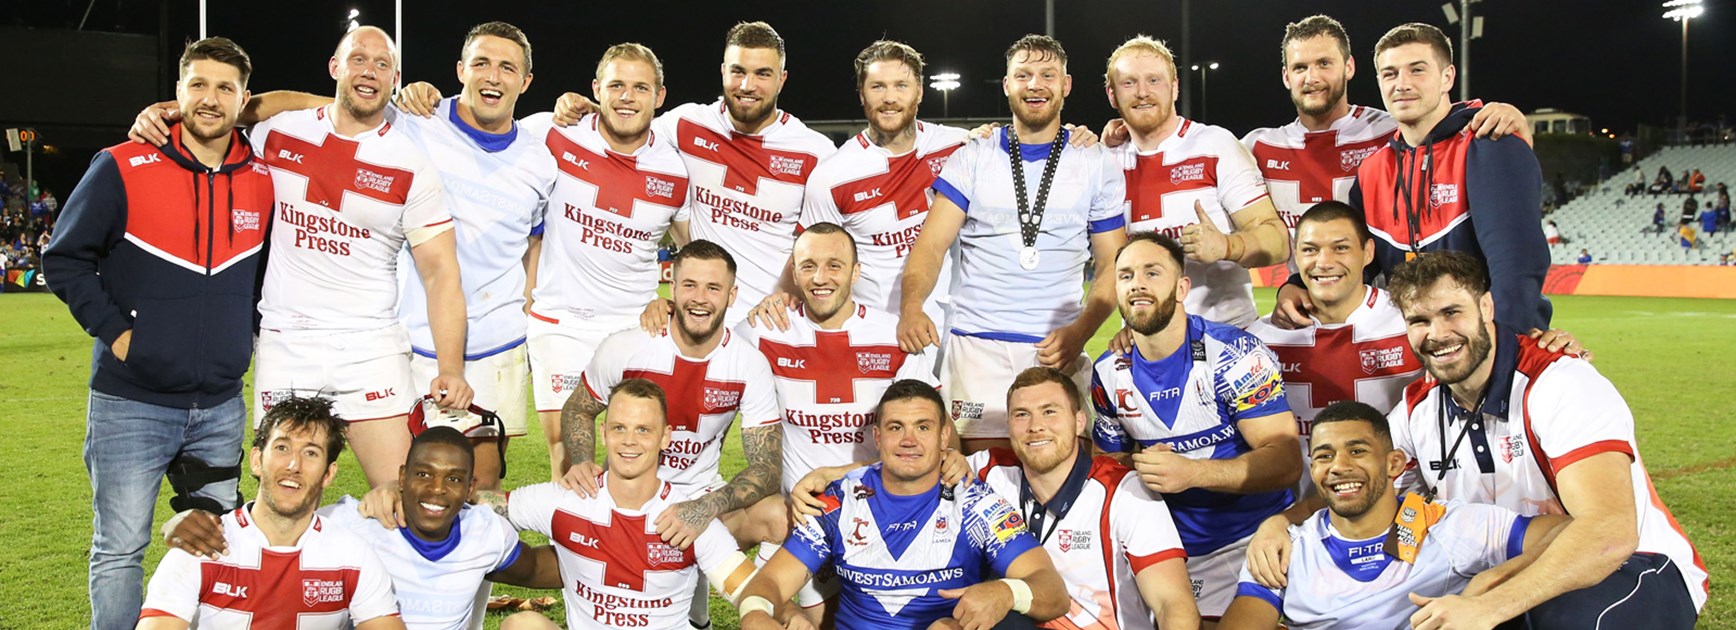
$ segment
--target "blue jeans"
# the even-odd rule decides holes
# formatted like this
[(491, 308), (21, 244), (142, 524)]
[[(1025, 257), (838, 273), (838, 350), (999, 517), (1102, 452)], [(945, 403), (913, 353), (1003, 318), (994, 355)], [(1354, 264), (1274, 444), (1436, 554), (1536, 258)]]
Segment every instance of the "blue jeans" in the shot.
[[(179, 455), (195, 458), (212, 466), (239, 465), (246, 411), (240, 395), (211, 409), (183, 409), (159, 406), (91, 391), (83, 456), (92, 485), (94, 517), (89, 579), (93, 630), (128, 629), (135, 627), (142, 605), (144, 552), (153, 537), (151, 529), (159, 490), (170, 463)], [(209, 484), (193, 494), (210, 498), (233, 510), (238, 499), (238, 478)]]

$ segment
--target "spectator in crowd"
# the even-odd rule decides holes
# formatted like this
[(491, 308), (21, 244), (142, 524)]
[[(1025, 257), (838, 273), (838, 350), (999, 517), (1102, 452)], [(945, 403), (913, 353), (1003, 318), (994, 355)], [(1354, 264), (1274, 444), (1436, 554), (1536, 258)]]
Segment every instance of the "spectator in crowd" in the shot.
[(1654, 195), (1672, 192), (1674, 181), (1667, 167), (1660, 166), (1657, 174), (1648, 190), (1648, 192)]
[(1732, 218), (1730, 206), (1730, 199), (1727, 192), (1719, 192), (1713, 205), (1712, 209), (1716, 215), (1718, 228), (1720, 231), (1729, 229)]
[(1697, 235), (1692, 225), (1692, 221), (1684, 218), (1679, 224), (1678, 230), (1679, 244), (1685, 251), (1694, 248), (1697, 244)]
[(1699, 202), (1696, 198), (1689, 196), (1684, 200), (1679, 220), (1685, 222), (1690, 222), (1696, 219), (1698, 215), (1699, 206)]
[(1718, 227), (1718, 216), (1712, 205), (1708, 204), (1705, 208), (1698, 213), (1697, 217), (1700, 223), (1701, 229), (1706, 235), (1710, 236), (1716, 234)]
[(1694, 194), (1699, 193), (1704, 191), (1705, 181), (1705, 177), (1699, 169), (1693, 169), (1692, 174), (1686, 177), (1685, 189), (1687, 193)]
[(1593, 258), (1588, 249), (1582, 248), (1581, 252), (1576, 261), (1577, 263), (1583, 265), (1593, 263)]
[(1688, 192), (1689, 181), (1692, 174), (1690, 170), (1685, 169), (1682, 173), (1674, 182), (1673, 192), (1678, 193), (1684, 193)]
[(1666, 213), (1663, 202), (1660, 202), (1656, 204), (1651, 226), (1642, 232), (1664, 233), (1668, 231), (1668, 223), (1666, 217)]
[(1560, 245), (1566, 242), (1561, 233), (1555, 221), (1551, 220), (1546, 220), (1542, 227), (1547, 243), (1552, 246)]
[(1642, 169), (1636, 166), (1632, 171), (1634, 175), (1634, 181), (1626, 186), (1624, 193), (1630, 196), (1642, 194), (1646, 191), (1647, 182)]

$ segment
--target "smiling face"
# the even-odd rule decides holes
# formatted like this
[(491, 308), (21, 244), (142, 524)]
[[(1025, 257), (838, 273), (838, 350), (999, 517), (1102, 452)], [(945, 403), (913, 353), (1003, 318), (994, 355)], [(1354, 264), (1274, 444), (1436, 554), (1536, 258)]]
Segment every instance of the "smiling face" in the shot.
[(1451, 103), (1448, 93), (1452, 86), (1456, 70), (1428, 44), (1417, 42), (1396, 46), (1383, 51), (1375, 58), (1381, 94), (1386, 108), (1396, 121), (1406, 126), (1421, 126), (1444, 116)]
[(1405, 460), (1404, 452), (1392, 449), (1389, 438), (1384, 438), (1366, 421), (1344, 420), (1316, 425), (1312, 431), (1310, 441), (1310, 478), (1334, 515), (1355, 519), (1367, 513), (1383, 498), (1392, 494), (1392, 472), (1402, 470)]
[(398, 80), (397, 50), (391, 39), (375, 27), (362, 27), (348, 34), (340, 44), (336, 53), (329, 63), (329, 70), (337, 85), (337, 105), (358, 121), (366, 121), (381, 115)]
[(456, 520), (473, 487), (473, 456), (455, 445), (434, 442), (420, 445), (413, 448), (400, 472), (400, 492), (403, 512), (412, 532), (420, 538), (432, 541), (445, 540), (449, 536), (452, 523)]
[(238, 115), (250, 95), (242, 82), (240, 69), (231, 64), (208, 59), (199, 59), (186, 64), (176, 85), (177, 106), (183, 114), (183, 130), (195, 138), (206, 141), (227, 138), (233, 130)]
[(613, 395), (602, 424), (603, 444), (606, 450), (606, 465), (610, 475), (626, 481), (656, 475), (662, 450), (668, 447), (672, 438), (661, 408), (656, 400), (630, 395)]
[(1492, 349), (1493, 305), (1489, 292), (1476, 297), (1451, 277), (1447, 276), (1435, 281), (1433, 285), (1417, 291), (1418, 295), (1402, 301), (1402, 312), (1407, 325), (1407, 335), (1411, 348), (1430, 374), (1443, 384), (1455, 385), (1471, 377), (1489, 360)]
[(922, 95), (922, 78), (916, 75), (910, 66), (899, 60), (879, 60), (871, 63), (866, 67), (863, 84), (859, 86), (859, 96), (865, 116), (874, 130), (887, 135), (896, 135), (909, 128), (914, 123)]
[(1297, 226), (1295, 245), (1295, 261), (1310, 296), (1317, 303), (1338, 304), (1357, 295), (1357, 291), (1363, 284), (1363, 269), (1373, 261), (1373, 242), (1362, 242), (1354, 223), (1348, 219), (1336, 219), (1326, 221), (1304, 221)]
[(1147, 336), (1154, 335), (1172, 324), (1191, 283), (1163, 246), (1144, 240), (1131, 243), (1122, 250), (1116, 261), (1117, 269), (1116, 286), (1119, 310), (1123, 319), (1134, 332)]
[(1289, 40), (1284, 46), (1285, 54), (1284, 81), (1296, 110), (1301, 114), (1309, 116), (1323, 116), (1346, 101), (1347, 83), (1355, 74), (1354, 60), (1345, 56), (1339, 42), (1331, 36), (1322, 35), (1310, 38)]
[(674, 316), (676, 323), (693, 343), (703, 343), (715, 336), (722, 327), (725, 312), (733, 303), (736, 296), (734, 277), (723, 260), (705, 259), (688, 259), (680, 262), (674, 270), (672, 298), (676, 308)]
[(843, 232), (817, 233), (809, 231), (797, 238), (792, 255), (793, 276), (800, 295), (800, 299), (812, 320), (823, 322), (831, 319), (850, 301), (853, 283), (860, 278), (861, 267), (855, 259), (849, 235)]
[(1014, 390), (1008, 396), (1008, 424), (1012, 450), (1025, 467), (1038, 474), (1046, 473), (1070, 461), (1078, 450), (1077, 436), (1084, 430), (1086, 419), (1084, 411), (1075, 407), (1060, 383), (1043, 382)]
[(1018, 50), (1007, 63), (1007, 73), (1002, 82), (1004, 94), (1016, 119), (1029, 129), (1043, 129), (1057, 121), (1065, 99), (1071, 88), (1071, 77), (1067, 75), (1064, 62), (1055, 54), (1039, 50)]
[(1175, 114), (1175, 105), (1179, 92), (1172, 62), (1156, 54), (1126, 54), (1115, 60), (1108, 74), (1109, 81), (1108, 94), (1112, 106), (1116, 108), (1124, 121), (1133, 131), (1142, 134), (1154, 132), (1170, 121)]
[(882, 459), (882, 473), (895, 480), (907, 483), (916, 482), (937, 474), (947, 445), (951, 443), (950, 427), (943, 418), (941, 409), (932, 401), (918, 397), (886, 402), (880, 406), (878, 422), (875, 426), (874, 434)]
[(473, 38), (465, 48), (464, 55), (457, 68), (458, 77), (463, 85), (462, 101), (468, 106), (480, 126), (491, 129), (502, 126), (510, 126), (518, 98), (530, 86), (532, 77), (528, 70), (523, 49), (515, 42), (499, 36), (482, 35)]
[(605, 132), (611, 135), (618, 141), (631, 141), (644, 135), (650, 127), (656, 111), (664, 102), (666, 91), (658, 82), (656, 71), (652, 64), (642, 60), (619, 57), (606, 64), (593, 83), (593, 94), (599, 107), (599, 119)]
[(258, 500), (264, 507), (281, 517), (292, 520), (308, 517), (319, 505), (325, 488), (335, 478), (336, 464), (328, 455), (325, 428), (315, 425), (285, 429), (274, 425), (263, 446), (250, 449), (250, 467), (252, 474), (259, 478)]
[(787, 76), (784, 70), (780, 53), (775, 48), (747, 48), (732, 45), (726, 48), (722, 68), (723, 94), (727, 110), (733, 120), (745, 126), (756, 128), (767, 122), (775, 111), (777, 100)]

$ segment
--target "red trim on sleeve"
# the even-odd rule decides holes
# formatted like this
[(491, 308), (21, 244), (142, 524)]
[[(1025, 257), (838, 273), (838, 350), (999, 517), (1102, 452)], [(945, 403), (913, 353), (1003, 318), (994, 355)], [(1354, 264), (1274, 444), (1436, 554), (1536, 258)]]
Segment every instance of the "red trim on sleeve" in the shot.
[(451, 223), (454, 219), (448, 218), (447, 219), (433, 223), (422, 226), (425, 228), (430, 228), (439, 226), (447, 223)]
[(1631, 446), (1626, 440), (1603, 440), (1579, 447), (1561, 456), (1549, 460), (1550, 468), (1556, 473), (1574, 463), (1594, 455), (1609, 452), (1620, 452), (1626, 454), (1631, 460), (1635, 457)]
[(589, 385), (587, 376), (584, 372), (580, 374), (581, 384), (585, 390), (592, 398), (598, 402), (606, 402), (606, 400), (596, 394), (593, 388)]
[(542, 315), (532, 310), (529, 314), (532, 318), (552, 324), (559, 324), (561, 320)]
[(1181, 559), (1185, 561), (1188, 556), (1183, 548), (1174, 548), (1160, 552), (1143, 556), (1127, 555), (1132, 571), (1135, 575), (1149, 567), (1171, 559)]
[(141, 610), (140, 616), (140, 620), (153, 617), (172, 617), (180, 620), (180, 617), (169, 612), (158, 609), (150, 608), (145, 608)]

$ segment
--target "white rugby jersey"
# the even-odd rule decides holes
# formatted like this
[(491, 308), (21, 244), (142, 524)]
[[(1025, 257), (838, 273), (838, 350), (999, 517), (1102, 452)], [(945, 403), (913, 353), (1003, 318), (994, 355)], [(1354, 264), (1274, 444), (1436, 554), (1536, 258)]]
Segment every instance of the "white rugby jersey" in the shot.
[[(917, 239), (934, 195), (931, 187), (949, 157), (966, 143), (968, 131), (956, 128), (917, 122), (914, 149), (896, 156), (871, 142), (865, 130), (843, 144), (835, 154), (820, 161), (808, 183), (800, 224), (803, 228), (826, 221), (842, 225), (856, 242), (863, 273), (852, 289), (855, 300), (890, 313), (900, 312), (901, 280), (905, 260)], [(945, 322), (934, 315), (939, 313), (938, 301), (950, 292), (951, 256), (944, 257), (939, 275), (940, 283), (924, 305), (937, 325)]]
[(639, 509), (620, 508), (610, 493), (607, 473), (599, 476), (598, 495), (587, 499), (549, 482), (519, 488), (509, 494), (508, 509), (510, 520), (517, 528), (547, 535), (556, 548), (569, 630), (626, 628), (687, 629), (687, 615), (698, 575), (712, 570), (738, 552), (734, 539), (720, 521), (714, 519), (687, 549), (678, 549), (663, 542), (654, 525), (659, 515), (669, 506), (689, 499), (667, 482)]
[[(1144, 358), (1136, 349), (1126, 357), (1107, 350), (1094, 365), (1092, 399), (1098, 415), (1093, 426), (1093, 441), (1104, 452), (1129, 452), (1166, 443), (1177, 453), (1193, 459), (1232, 459), (1252, 450), (1237, 425), (1242, 421), (1289, 411), (1277, 361), (1258, 339), (1243, 330), (1189, 314), (1185, 342), (1171, 356), (1155, 361)], [(1292, 494), (1288, 489), (1241, 495), (1196, 488), (1164, 496), (1189, 556), (1198, 558), (1252, 534), (1261, 521), (1291, 505)]]
[[(1497, 505), (1526, 515), (1566, 513), (1555, 491), (1555, 475), (1563, 468), (1592, 455), (1617, 451), (1629, 457), (1639, 536), (1637, 551), (1667, 555), (1678, 564), (1697, 609), (1705, 604), (1709, 587), (1707, 566), (1655, 490), (1637, 449), (1632, 413), (1615, 387), (1585, 360), (1541, 349), (1535, 341), (1498, 325), (1487, 397), (1478, 414), (1459, 408), (1445, 387), (1426, 374), (1410, 385), (1389, 418), (1395, 448), (1405, 451), (1412, 459), (1397, 484), (1400, 489), (1417, 482), (1426, 487), (1437, 487), (1441, 498)], [(1440, 478), (1447, 451), (1462, 430), (1466, 435)]]
[(743, 430), (777, 425), (781, 418), (770, 370), (759, 351), (727, 329), (720, 331), (723, 340), (708, 356), (696, 358), (683, 357), (668, 331), (655, 336), (633, 328), (612, 334), (600, 344), (592, 360), (581, 375), (581, 383), (592, 398), (605, 404), (612, 388), (626, 378), (645, 378), (661, 386), (667, 399), (667, 420), (673, 436), (670, 446), (662, 451), (659, 476), (687, 494), (698, 494), (701, 486), (722, 481), (719, 465), (722, 442), (739, 410)]
[(1406, 327), (1402, 314), (1384, 290), (1365, 285), (1366, 297), (1342, 324), (1323, 325), (1316, 320), (1309, 326), (1293, 330), (1282, 329), (1272, 324), (1269, 317), (1258, 320), (1245, 329), (1260, 339), (1278, 358), (1290, 409), (1297, 418), (1303, 450), (1307, 452), (1310, 423), (1320, 410), (1334, 402), (1353, 400), (1367, 404), (1383, 412), (1390, 412), (1403, 396), (1404, 388), (1422, 374), (1423, 369), (1409, 346)]
[(419, 539), (406, 528), (385, 528), (377, 521), (359, 515), (360, 501), (345, 495), (337, 503), (322, 508), (317, 512), (331, 525), (345, 530), (364, 540), (379, 557), (392, 581), (402, 619), (410, 630), (463, 630), (482, 620), (484, 600), (477, 597), (487, 574), (509, 566), (519, 558), (521, 547), (517, 532), (509, 522), (487, 509), (463, 505), (447, 541), (432, 543)]
[[(954, 310), (952, 333), (1027, 343), (1039, 342), (1055, 329), (1072, 323), (1082, 312), (1084, 268), (1091, 255), (1090, 235), (1124, 228), (1126, 198), (1125, 181), (1112, 158), (1099, 145), (1084, 150), (1066, 143), (1052, 182), (1035, 245), (1041, 255), (1036, 270), (1023, 270), (1018, 259), (1023, 246), (1005, 128), (1000, 128), (990, 140), (971, 141), (948, 160), (933, 188), (967, 213), (958, 238), (959, 268), (952, 296)], [(1050, 144), (1021, 145), (1028, 204), (1034, 205)]]
[(936, 485), (925, 493), (905, 496), (888, 492), (881, 479), (880, 463), (854, 470), (830, 485), (820, 499), (828, 505), (822, 513), (794, 530), (781, 548), (802, 562), (811, 574), (829, 566), (835, 570), (839, 586), (837, 627), (923, 630), (938, 619), (950, 616), (957, 601), (940, 597), (939, 590), (965, 588), (1003, 575), (1018, 556), (1039, 546), (1017, 509), (981, 483), (971, 479), (954, 486)]
[[(431, 118), (399, 114), (395, 120), (403, 132), (417, 142), (439, 172), (450, 207), (467, 316), (466, 359), (475, 360), (515, 347), (526, 339), (526, 321), (523, 309), (526, 277), (523, 261), (530, 239), (539, 228), (555, 177), (555, 165), (537, 139), (516, 125), (508, 134), (485, 134), (460, 119), (456, 107), (456, 96), (442, 100)], [(400, 314), (410, 334), (413, 352), (435, 359), (433, 336), (427, 313), (427, 294), (407, 250), (400, 254), (398, 273), (402, 294)]]
[(550, 202), (531, 316), (547, 321), (597, 331), (614, 331), (634, 326), (647, 303), (656, 297), (661, 272), (657, 261), (659, 245), (673, 222), (686, 222), (689, 187), (686, 169), (669, 136), (650, 133), (645, 144), (630, 156), (612, 151), (601, 134), (595, 113), (566, 128), (552, 125), (552, 114), (541, 113), (523, 120), (523, 129), (545, 145), (558, 164), (559, 174)]
[(933, 351), (909, 356), (900, 349), (896, 332), (898, 320), (889, 313), (857, 303), (854, 314), (837, 330), (821, 330), (800, 305), (789, 313), (790, 329), (785, 331), (745, 323), (737, 328), (744, 343), (759, 350), (774, 377), (779, 401), (783, 410), (783, 488), (787, 492), (805, 475), (816, 468), (878, 459), (877, 449), (868, 428), (876, 423), (875, 408), (885, 390), (896, 380), (916, 379), (939, 387), (933, 372)]
[(439, 173), (416, 142), (396, 126), (399, 116), (390, 108), (382, 125), (351, 138), (337, 134), (331, 120), (333, 104), (318, 109), (284, 112), (254, 125), (249, 134), (254, 149), (272, 168), (276, 206), (260, 310), (263, 328), (278, 330), (356, 331), (382, 328), (396, 323), (399, 301), (397, 270), (399, 251), (407, 245), (412, 247), (453, 227)]
[(1384, 110), (1352, 105), (1348, 114), (1334, 121), (1323, 131), (1309, 131), (1297, 120), (1280, 127), (1255, 129), (1242, 137), (1242, 143), (1252, 155), (1263, 176), (1276, 208), (1288, 228), (1294, 230), (1302, 214), (1316, 203), (1330, 199), (1347, 202), (1361, 161), (1376, 152), (1390, 141), (1397, 127), (1396, 122)]
[(1022, 467), (1013, 450), (1003, 447), (974, 453), (967, 459), (976, 476), (1003, 498), (1025, 511), (1031, 534), (1038, 537), (1065, 582), (1071, 601), (1070, 610), (1060, 619), (1045, 624), (1050, 627), (1079, 628), (1150, 628), (1153, 616), (1137, 586), (1135, 576), (1145, 568), (1170, 559), (1187, 558), (1169, 512), (1162, 499), (1149, 492), (1135, 472), (1108, 457), (1080, 453), (1065, 484), (1047, 503), (1042, 523), (1029, 516), (1039, 507), (1024, 504), (1026, 494)]
[(684, 104), (658, 117), (653, 126), (661, 136), (675, 139), (690, 178), (691, 238), (712, 241), (731, 253), (737, 264), (738, 301), (726, 316), (731, 325), (741, 321), (753, 307), (776, 290), (791, 253), (806, 184), (818, 163), (837, 149), (825, 136), (808, 128), (799, 119), (782, 110), (772, 113), (773, 121), (756, 135), (735, 132), (721, 98), (712, 104)]
[(170, 616), (189, 622), (190, 626), (211, 629), (259, 629), (343, 630), (378, 617), (399, 614), (392, 581), (378, 556), (364, 540), (316, 515), (294, 546), (272, 546), (251, 519), (252, 501), (220, 517), (229, 553), (215, 560), (201, 559), (177, 548), (167, 551), (149, 582), (141, 617)]
[[(1235, 229), (1230, 216), (1267, 196), (1267, 190), (1252, 157), (1228, 130), (1182, 118), (1174, 134), (1162, 141), (1154, 152), (1142, 153), (1130, 141), (1112, 150), (1126, 174), (1129, 232), (1154, 231), (1179, 240), (1183, 228), (1200, 222), (1194, 204), (1198, 202), (1217, 228), (1227, 235)], [(1193, 285), (1186, 299), (1186, 312), (1243, 328), (1258, 317), (1252, 298), (1252, 282), (1247, 270), (1229, 259), (1210, 264), (1187, 260), (1184, 268)]]
[(1417, 607), (1408, 600), (1410, 592), (1430, 598), (1460, 593), (1474, 576), (1522, 553), (1530, 518), (1496, 506), (1447, 501), (1442, 519), (1429, 528), (1414, 564), (1402, 562), (1382, 551), (1386, 534), (1365, 540), (1346, 540), (1331, 524), (1326, 508), (1289, 529), (1292, 542), (1287, 589), (1270, 589), (1257, 584), (1243, 565), (1237, 595), (1257, 597), (1280, 611), (1290, 628), (1327, 628), (1408, 629)]

